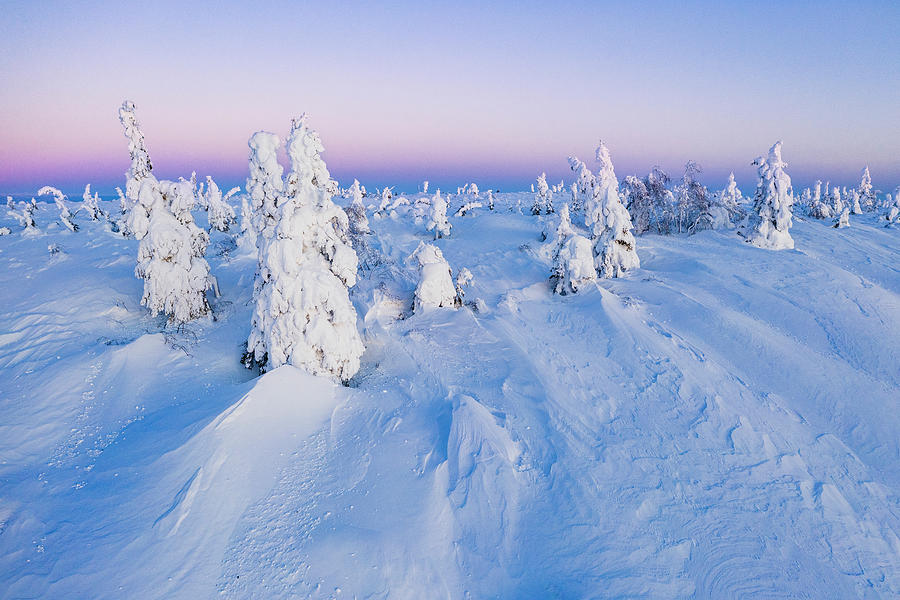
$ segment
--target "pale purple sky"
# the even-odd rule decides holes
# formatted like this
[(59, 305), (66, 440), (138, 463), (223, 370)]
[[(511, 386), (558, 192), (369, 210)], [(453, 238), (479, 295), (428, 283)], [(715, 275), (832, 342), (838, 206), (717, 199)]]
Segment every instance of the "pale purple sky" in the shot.
[(796, 186), (821, 178), (848, 185), (868, 163), (877, 187), (890, 190), (900, 182), (900, 2), (617, 3), (565, 2), (343, 4), (279, 2), (245, 4), (153, 2), (2, 2), (0, 19), (0, 193), (30, 193), (47, 183), (75, 192), (87, 182), (106, 192), (123, 183), (129, 157), (115, 110), (125, 97), (136, 103), (156, 172), (163, 178), (210, 174), (226, 186), (246, 178), (247, 138), (258, 129), (286, 135), (291, 117), (307, 111), (323, 139), (329, 170), (345, 185), (357, 176), (364, 184), (411, 189), (422, 179), (453, 188), (469, 180), (504, 189), (525, 189), (542, 170), (553, 180), (570, 179), (565, 156), (575, 154), (593, 165), (593, 148), (601, 136), (609, 147), (619, 176), (645, 173), (656, 163), (676, 176), (689, 158), (705, 167), (704, 182), (717, 189), (732, 169), (745, 190), (755, 185), (751, 160), (780, 139)]

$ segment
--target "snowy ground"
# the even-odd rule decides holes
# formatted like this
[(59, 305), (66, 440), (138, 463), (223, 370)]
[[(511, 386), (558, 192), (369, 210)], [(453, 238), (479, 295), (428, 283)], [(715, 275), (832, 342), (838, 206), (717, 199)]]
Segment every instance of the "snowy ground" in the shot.
[(833, 230), (824, 222), (796, 220), (796, 251), (771, 252), (750, 247), (732, 232), (637, 239), (642, 270), (570, 297), (551, 295), (539, 235), (556, 221), (509, 212), (504, 196), (493, 213), (482, 208), (453, 222), (452, 237), (436, 242), (453, 268), (469, 267), (475, 278), (467, 299), (482, 299), (486, 308), (410, 312), (417, 268), (407, 257), (428, 235), (406, 210), (375, 221), (370, 264), (353, 294), (367, 348), (361, 370), (348, 389), (286, 366), (258, 379), (238, 363), (249, 327), (254, 258), (214, 234), (208, 259), (222, 291), (211, 318), (171, 332), (139, 306), (142, 283), (133, 276), (137, 245), (82, 219), (76, 234), (52, 224), (54, 208), (41, 206), (38, 236), (22, 236), (16, 223), (0, 217), (15, 233), (0, 240), (0, 598), (266, 598), (699, 597), (888, 598), (900, 595), (900, 231), (881, 227), (872, 216), (852, 217), (850, 229)]

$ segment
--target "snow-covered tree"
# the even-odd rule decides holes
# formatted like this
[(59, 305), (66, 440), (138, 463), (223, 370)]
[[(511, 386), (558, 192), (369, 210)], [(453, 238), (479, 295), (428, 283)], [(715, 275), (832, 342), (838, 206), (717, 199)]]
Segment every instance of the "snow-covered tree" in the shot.
[(482, 203), (476, 200), (472, 200), (463, 204), (454, 214), (455, 217), (462, 217), (473, 210), (478, 208), (482, 208)]
[(857, 190), (859, 199), (862, 205), (862, 209), (869, 211), (875, 210), (877, 203), (875, 194), (873, 188), (872, 181), (868, 166), (866, 166), (862, 172), (860, 184)]
[(454, 307), (459, 306), (459, 297), (453, 282), (452, 272), (440, 249), (433, 245), (420, 242), (417, 248), (409, 258), (417, 261), (419, 269), (419, 281), (415, 290), (414, 311), (418, 312), (425, 307)]
[(427, 194), (428, 193), (429, 181), (427, 181), (427, 180), (423, 182), (423, 187), (422, 192), (423, 194)]
[(126, 174), (126, 183), (125, 196), (128, 202), (128, 208), (137, 203), (142, 180), (152, 174), (152, 164), (144, 140), (144, 136), (136, 116), (134, 103), (126, 100), (118, 110), (119, 118), (129, 142), (129, 152), (131, 159), (131, 164)]
[(455, 286), (457, 302), (457, 305), (461, 305), (464, 303), (465, 293), (465, 288), (468, 287), (473, 279), (473, 274), (466, 268), (464, 267), (457, 271), (457, 275), (455, 281)]
[(92, 221), (106, 220), (107, 216), (103, 210), (99, 207), (99, 194), (91, 194), (90, 184), (87, 184), (82, 197), (83, 201), (83, 206), (90, 217)]
[(679, 232), (684, 231), (691, 233), (724, 225), (720, 222), (722, 215), (713, 210), (713, 203), (707, 188), (699, 182), (699, 174), (703, 171), (699, 164), (693, 161), (688, 161), (685, 166), (682, 182), (676, 189), (676, 201), (679, 217), (678, 222)]
[(779, 140), (771, 148), (767, 157), (759, 157), (752, 163), (758, 166), (759, 177), (747, 241), (758, 247), (774, 250), (794, 249), (794, 242), (789, 231), (792, 225), (793, 192), (790, 178), (785, 171), (787, 164), (782, 159), (781, 148), (783, 144)]
[(855, 215), (860, 215), (864, 213), (860, 204), (860, 195), (858, 191), (854, 189), (849, 191), (850, 195), (847, 203), (850, 208), (851, 212)]
[(218, 186), (214, 181), (211, 176), (206, 176), (206, 191), (197, 196), (204, 198), (204, 203), (208, 212), (208, 220), (210, 228), (223, 232), (227, 232), (236, 221), (236, 214), (234, 209), (229, 202), (230, 198), (240, 191), (240, 187), (235, 187), (229, 190), (224, 197)]
[(812, 191), (812, 196), (809, 203), (808, 210), (809, 216), (819, 219), (824, 219), (831, 218), (833, 215), (830, 204), (822, 196), (822, 182), (817, 179)]
[(838, 215), (843, 212), (844, 206), (844, 202), (842, 196), (841, 191), (839, 187), (836, 186), (832, 188), (830, 197), (831, 205), (832, 210), (833, 214)]
[(564, 204), (560, 212), (560, 219), (555, 236), (552, 260), (551, 281), (555, 293), (562, 295), (576, 292), (589, 282), (596, 280), (597, 273), (594, 264), (594, 259), (591, 242), (586, 238), (577, 234), (571, 224), (568, 204)]
[[(346, 213), (333, 203), (331, 186), (322, 186), (319, 182), (331, 180), (321, 156), (323, 148), (317, 133), (309, 128), (305, 115), (294, 120), (287, 146), (291, 169), (283, 198), (268, 202), (277, 207), (272, 233), (262, 248), (254, 295), (254, 310), (244, 363), (249, 367), (256, 365), (264, 372), (289, 363), (316, 375), (332, 376), (346, 382), (358, 371), (360, 357), (364, 350), (356, 325), (356, 313), (349, 299), (348, 288), (356, 284), (357, 257), (349, 242), (347, 232), (349, 225)], [(267, 157), (254, 153), (251, 163), (251, 180), (266, 182), (257, 195), (264, 199), (267, 193), (276, 194), (279, 187), (280, 167), (276, 170)], [(257, 148), (275, 149), (271, 134), (256, 143)]]
[(542, 213), (549, 214), (553, 212), (552, 201), (552, 194), (548, 186), (546, 179), (546, 174), (542, 173), (537, 179), (537, 189), (531, 211), (535, 215), (539, 215)]
[(72, 219), (72, 215), (66, 204), (66, 195), (57, 188), (50, 186), (45, 186), (37, 191), (37, 196), (49, 195), (53, 196), (55, 204), (59, 211), (59, 218), (63, 225), (71, 231), (76, 232), (79, 227)]
[(211, 287), (212, 280), (209, 274), (209, 265), (203, 257), (209, 241), (208, 235), (194, 223), (191, 213), (195, 200), (195, 190), (189, 182), (158, 181), (151, 174), (141, 179), (136, 203), (130, 211), (128, 226), (133, 235), (140, 241), (135, 275), (144, 280), (144, 290), (141, 302), (153, 315), (165, 313), (171, 322), (179, 325), (204, 315), (210, 311), (205, 291)]
[(446, 216), (447, 206), (447, 202), (441, 195), (440, 188), (431, 199), (430, 212), (426, 228), (429, 231), (434, 231), (434, 239), (450, 236), (451, 226)]
[(31, 235), (36, 234), (38, 231), (36, 227), (34, 216), (37, 209), (37, 205), (35, 199), (33, 198), (28, 202), (24, 202), (21, 212), (16, 211), (14, 208), (7, 212), (18, 221), (22, 225), (24, 229), (23, 233)]
[(351, 202), (346, 211), (349, 219), (349, 230), (352, 235), (364, 235), (370, 233), (370, 225), (366, 213), (366, 209), (362, 201), (364, 196), (358, 180), (354, 179), (353, 185), (349, 188), (348, 192), (351, 198)]
[(487, 193), (488, 208), (492, 211), (494, 210), (494, 201), (493, 190), (489, 189)]
[(602, 276), (608, 278), (621, 276), (626, 271), (639, 268), (640, 263), (636, 250), (634, 237), (632, 233), (633, 227), (629, 214), (619, 196), (618, 183), (607, 147), (601, 141), (595, 154), (599, 165), (592, 190), (592, 194), (585, 204), (585, 223), (591, 233), (596, 268)]
[(900, 222), (900, 186), (895, 191), (892, 198), (891, 194), (887, 194), (886, 202), (887, 208), (885, 214), (885, 218), (888, 222), (888, 224), (892, 224)]
[(12, 196), (11, 195), (7, 195), (6, 201), (8, 210), (12, 210), (15, 208), (15, 204)]
[(833, 227), (836, 228), (842, 228), (849, 227), (850, 223), (849, 221), (850, 209), (849, 205), (845, 205), (843, 210), (839, 216), (835, 220)]
[(262, 263), (268, 241), (272, 239), (278, 218), (278, 209), (284, 193), (283, 167), (278, 163), (277, 154), (281, 142), (277, 135), (268, 132), (260, 131), (253, 134), (248, 143), (250, 149), (249, 162), (249, 175), (245, 188), (250, 200), (251, 221), (258, 254), (258, 269)]

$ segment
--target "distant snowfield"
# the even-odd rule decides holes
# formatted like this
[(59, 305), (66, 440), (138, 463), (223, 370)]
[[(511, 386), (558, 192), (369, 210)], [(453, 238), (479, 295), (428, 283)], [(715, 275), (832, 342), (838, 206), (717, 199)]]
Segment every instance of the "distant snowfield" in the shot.
[(452, 235), (436, 242), (453, 268), (468, 267), (475, 277), (466, 300), (483, 299), (483, 307), (411, 312), (417, 267), (407, 258), (428, 235), (403, 206), (394, 216), (371, 220), (374, 264), (351, 292), (366, 347), (361, 370), (348, 388), (286, 366), (258, 378), (238, 362), (249, 330), (255, 258), (230, 247), (226, 235), (215, 233), (207, 256), (223, 296), (213, 300), (214, 315), (172, 332), (140, 306), (141, 283), (133, 274), (137, 245), (83, 219), (76, 234), (50, 223), (56, 211), (44, 205), (37, 215), (40, 236), (23, 236), (14, 221), (0, 245), (0, 598), (345, 598), (896, 597), (900, 592), (900, 229), (884, 229), (873, 216), (854, 216), (847, 230), (795, 217), (796, 250), (775, 252), (753, 248), (732, 232), (705, 232), (690, 237), (645, 235), (636, 239), (642, 269), (567, 297), (552, 295), (539, 232), (555, 228), (555, 218), (510, 213), (516, 195), (500, 194), (495, 212), (483, 208), (452, 220)]

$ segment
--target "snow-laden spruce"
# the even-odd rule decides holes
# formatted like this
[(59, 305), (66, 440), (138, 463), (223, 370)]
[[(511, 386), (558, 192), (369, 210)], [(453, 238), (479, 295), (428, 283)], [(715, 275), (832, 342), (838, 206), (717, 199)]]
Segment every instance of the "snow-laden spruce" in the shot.
[(850, 208), (849, 204), (844, 206), (844, 208), (840, 215), (836, 218), (833, 227), (836, 228), (842, 228), (849, 227), (850, 224), (849, 219), (850, 212)]
[(348, 216), (349, 226), (349, 231), (352, 236), (358, 236), (365, 235), (370, 233), (370, 225), (367, 217), (366, 210), (363, 200), (364, 195), (358, 180), (354, 179), (354, 181), (348, 192), (351, 198), (350, 204), (346, 210)]
[(260, 244), (261, 252), (254, 294), (254, 308), (245, 362), (248, 367), (256, 365), (264, 372), (289, 363), (316, 375), (332, 376), (347, 382), (358, 370), (364, 348), (356, 326), (357, 315), (350, 301), (348, 288), (356, 284), (357, 257), (347, 237), (348, 221), (346, 213), (334, 204), (330, 185), (320, 185), (331, 180), (321, 154), (323, 148), (317, 132), (310, 129), (304, 116), (293, 121), (287, 148), (291, 164), (286, 191), (282, 198), (270, 197), (282, 186), (272, 175), (281, 173), (257, 150), (277, 148), (272, 135), (254, 135), (255, 143), (251, 143), (251, 178), (259, 206), (277, 207), (271, 234)]
[(454, 285), (450, 265), (445, 259), (440, 249), (433, 245), (420, 242), (416, 250), (410, 255), (410, 259), (416, 260), (419, 270), (419, 281), (415, 290), (414, 305), (414, 311), (418, 312), (425, 308), (456, 307), (460, 305), (461, 300)]
[(118, 111), (120, 122), (125, 130), (125, 134), (129, 141), (129, 151), (131, 163), (126, 174), (126, 184), (124, 196), (127, 200), (126, 212), (131, 206), (137, 203), (142, 180), (152, 174), (152, 164), (144, 140), (144, 136), (136, 116), (134, 103), (125, 100)]
[(39, 197), (45, 195), (52, 195), (56, 206), (59, 211), (59, 218), (63, 225), (71, 231), (76, 232), (79, 227), (72, 219), (73, 215), (69, 210), (66, 204), (66, 195), (60, 190), (52, 186), (44, 186), (36, 192)]
[(277, 152), (281, 144), (279, 136), (268, 132), (260, 131), (253, 134), (248, 142), (250, 150), (249, 163), (249, 174), (245, 189), (250, 201), (250, 214), (253, 233), (252, 237), (256, 243), (259, 266), (262, 262), (267, 243), (273, 236), (278, 217), (278, 208), (284, 192), (283, 167), (278, 163)]
[(129, 142), (131, 165), (126, 175), (126, 200), (129, 204), (126, 222), (127, 231), (140, 241), (135, 274), (145, 282), (141, 303), (154, 314), (163, 313), (167, 315), (170, 323), (181, 324), (207, 314), (209, 309), (206, 293), (213, 281), (209, 274), (209, 266), (204, 257), (209, 240), (207, 233), (195, 225), (191, 212), (196, 202), (196, 186), (190, 181), (158, 181), (151, 171), (149, 156), (144, 145), (144, 137), (136, 118), (133, 104), (125, 102), (119, 110), (119, 116)]
[(236, 221), (236, 215), (233, 207), (230, 205), (229, 200), (241, 190), (237, 186), (229, 190), (224, 197), (218, 186), (210, 176), (206, 176), (206, 192), (202, 196), (208, 213), (208, 220), (210, 228), (223, 232), (228, 232), (230, 228)]
[(555, 293), (562, 295), (576, 292), (590, 282), (595, 281), (597, 276), (591, 242), (586, 238), (577, 234), (571, 224), (568, 204), (564, 204), (559, 213), (559, 222), (555, 235), (552, 258), (551, 283)]
[(596, 270), (605, 278), (620, 277), (627, 271), (639, 268), (640, 262), (636, 251), (631, 218), (619, 196), (618, 183), (607, 147), (601, 141), (596, 151), (596, 156), (599, 166), (592, 188), (592, 192), (585, 205), (585, 223), (591, 233)]
[(783, 161), (781, 152), (782, 142), (778, 141), (772, 146), (767, 157), (760, 156), (752, 163), (758, 166), (759, 177), (747, 241), (757, 247), (773, 250), (794, 249), (794, 241), (789, 232), (792, 222), (793, 191), (790, 178), (785, 171), (787, 164)]
[(92, 196), (91, 191), (90, 184), (87, 184), (82, 197), (83, 207), (92, 221), (106, 220), (108, 218), (105, 212), (99, 207), (99, 194), (95, 193)]
[(553, 213), (552, 198), (552, 193), (546, 181), (546, 174), (542, 173), (537, 179), (537, 189), (531, 211), (533, 215), (548, 214)]
[(426, 227), (427, 231), (434, 231), (434, 239), (438, 239), (444, 237), (449, 237), (451, 230), (451, 225), (447, 217), (447, 202), (441, 195), (440, 189), (438, 189), (432, 198), (430, 204), (430, 210)]
[(171, 322), (179, 325), (207, 314), (209, 310), (206, 292), (212, 284), (207, 261), (203, 258), (209, 241), (207, 233), (195, 225), (191, 212), (195, 201), (195, 190), (189, 181), (157, 181), (153, 175), (141, 179), (136, 203), (129, 212), (128, 228), (140, 242), (135, 274), (145, 282), (141, 304), (147, 307), (153, 315), (164, 312)]
[(900, 222), (900, 186), (895, 191), (892, 198), (891, 194), (887, 194), (886, 199), (886, 207), (885, 218), (889, 224), (892, 224)]
[(861, 175), (861, 180), (857, 190), (862, 209), (869, 211), (875, 210), (877, 206), (877, 202), (875, 193), (873, 189), (872, 181), (868, 166), (866, 166)]

